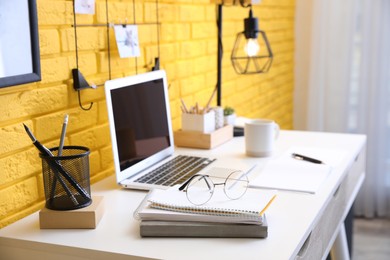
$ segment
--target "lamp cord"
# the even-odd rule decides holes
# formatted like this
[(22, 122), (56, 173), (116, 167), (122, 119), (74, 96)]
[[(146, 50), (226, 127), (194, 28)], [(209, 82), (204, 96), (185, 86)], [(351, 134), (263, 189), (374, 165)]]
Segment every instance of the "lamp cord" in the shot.
[(218, 34), (217, 39), (218, 37), (218, 43), (217, 52), (218, 50), (217, 59), (217, 82), (216, 86), (217, 92), (217, 106), (221, 106), (222, 95), (221, 91), (222, 85), (222, 65), (223, 51), (222, 30), (222, 4), (218, 4), (217, 7), (216, 11)]
[(222, 32), (222, 23), (221, 19), (222, 19), (220, 16), (220, 12), (218, 12), (218, 8), (220, 7), (216, 6), (217, 19), (216, 24), (217, 22), (217, 27), (218, 27), (220, 31), (218, 35), (218, 48), (221, 52), (221, 58), (222, 60), (223, 52), (223, 47), (222, 34), (221, 30)]

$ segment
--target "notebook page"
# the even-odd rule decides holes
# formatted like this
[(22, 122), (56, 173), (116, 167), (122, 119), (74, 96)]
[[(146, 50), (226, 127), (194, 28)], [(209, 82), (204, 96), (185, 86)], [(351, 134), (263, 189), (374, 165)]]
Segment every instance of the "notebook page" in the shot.
[[(267, 163), (258, 177), (251, 181), (250, 186), (257, 188), (265, 188), (303, 192), (312, 193), (316, 193), (320, 188), (322, 184), (331, 172), (332, 168), (337, 166), (342, 160), (345, 155), (345, 151), (309, 148), (307, 147), (292, 147), (281, 156), (267, 162)], [(291, 155), (293, 153), (299, 153), (322, 161), (326, 164), (319, 164), (293, 159)]]

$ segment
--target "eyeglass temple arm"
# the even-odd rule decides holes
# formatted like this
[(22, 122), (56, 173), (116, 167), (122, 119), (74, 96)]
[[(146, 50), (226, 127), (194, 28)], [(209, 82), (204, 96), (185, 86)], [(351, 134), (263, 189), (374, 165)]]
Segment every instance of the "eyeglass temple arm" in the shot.
[[(209, 177), (208, 175), (204, 175), (196, 174), (192, 176), (185, 182), (179, 187), (179, 191), (183, 191), (188, 185), (192, 180), (193, 179), (198, 176), (202, 176), (202, 178)], [(209, 189), (211, 188), (208, 182), (206, 180), (207, 186), (208, 184)]]

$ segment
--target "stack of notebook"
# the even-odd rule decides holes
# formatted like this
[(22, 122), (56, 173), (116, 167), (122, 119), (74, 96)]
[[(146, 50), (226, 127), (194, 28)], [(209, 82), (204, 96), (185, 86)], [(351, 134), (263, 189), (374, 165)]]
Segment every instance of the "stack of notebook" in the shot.
[(149, 193), (136, 211), (135, 216), (140, 222), (140, 235), (143, 237), (236, 237), (259, 238), (267, 237), (268, 233), (268, 226), (264, 212), (272, 202), (276, 195), (276, 191), (266, 190), (248, 189), (245, 195), (241, 198), (237, 200), (230, 200), (224, 195), (222, 190), (216, 191), (210, 201), (205, 204), (200, 206), (196, 206), (190, 203), (186, 197), (185, 192), (179, 191), (177, 185), (167, 190), (154, 190)]

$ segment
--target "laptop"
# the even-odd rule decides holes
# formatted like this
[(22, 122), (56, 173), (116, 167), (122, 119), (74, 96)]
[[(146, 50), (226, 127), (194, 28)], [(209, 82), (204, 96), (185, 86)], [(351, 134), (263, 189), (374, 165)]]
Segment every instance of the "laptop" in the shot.
[(209, 166), (216, 159), (193, 156), (175, 154), (167, 82), (165, 71), (161, 70), (107, 81), (105, 85), (105, 91), (111, 137), (114, 163), (117, 183), (127, 188), (146, 190), (157, 188), (164, 189), (183, 182), (191, 176)]

